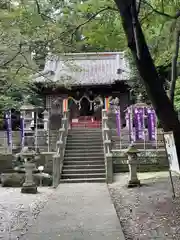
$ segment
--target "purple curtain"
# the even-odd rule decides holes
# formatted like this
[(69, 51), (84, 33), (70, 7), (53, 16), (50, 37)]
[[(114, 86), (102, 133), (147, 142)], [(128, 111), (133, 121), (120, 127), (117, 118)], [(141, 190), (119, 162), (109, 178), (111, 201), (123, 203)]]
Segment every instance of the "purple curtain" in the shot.
[(130, 141), (131, 143), (134, 142), (135, 139), (134, 136), (133, 121), (133, 115), (132, 108), (128, 108), (128, 112), (129, 124), (129, 129)]
[(135, 109), (134, 107), (134, 115), (135, 131), (135, 136), (136, 140), (144, 140), (144, 131), (143, 133), (144, 129), (144, 108), (140, 107), (136, 107)]
[(7, 142), (8, 146), (12, 146), (12, 126), (11, 115), (11, 111), (7, 111), (5, 115), (5, 121), (7, 136)]
[(23, 148), (24, 144), (24, 120), (23, 116), (20, 116), (20, 125), (21, 139), (21, 145)]
[(147, 113), (148, 125), (148, 132), (149, 140), (151, 141), (155, 141), (156, 139), (156, 117), (155, 112), (152, 108), (148, 108), (150, 109), (147, 109)]

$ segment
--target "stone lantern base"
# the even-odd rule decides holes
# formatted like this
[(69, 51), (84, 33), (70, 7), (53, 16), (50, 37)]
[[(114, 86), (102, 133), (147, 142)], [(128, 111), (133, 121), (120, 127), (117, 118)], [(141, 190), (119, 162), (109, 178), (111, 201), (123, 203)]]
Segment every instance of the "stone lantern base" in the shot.
[(131, 181), (133, 180), (129, 180), (128, 182), (128, 186), (127, 184), (128, 188), (131, 188), (141, 186), (140, 180), (136, 179), (138, 180), (133, 181), (135, 180)]
[(37, 186), (35, 184), (30, 186), (28, 186), (24, 184), (23, 185), (21, 189), (21, 193), (22, 193), (36, 194), (37, 192)]

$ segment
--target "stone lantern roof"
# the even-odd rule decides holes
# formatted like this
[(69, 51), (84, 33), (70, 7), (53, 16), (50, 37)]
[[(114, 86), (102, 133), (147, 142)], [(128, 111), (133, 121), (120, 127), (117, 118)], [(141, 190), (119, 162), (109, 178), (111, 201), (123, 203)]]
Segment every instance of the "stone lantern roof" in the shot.
[(31, 104), (26, 104), (28, 103), (25, 104), (21, 106), (20, 111), (25, 111), (30, 110), (28, 111), (32, 111), (36, 108)]
[(125, 150), (127, 151), (124, 151), (128, 154), (132, 154), (137, 153), (140, 151), (132, 144), (128, 147), (129, 148)]

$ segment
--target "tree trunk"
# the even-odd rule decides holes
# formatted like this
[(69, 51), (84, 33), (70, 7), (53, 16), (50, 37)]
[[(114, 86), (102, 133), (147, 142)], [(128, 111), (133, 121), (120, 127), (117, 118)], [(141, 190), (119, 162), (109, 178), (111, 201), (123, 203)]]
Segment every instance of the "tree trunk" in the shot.
[(177, 62), (179, 53), (179, 49), (180, 45), (179, 47), (180, 43), (179, 45), (180, 39), (180, 30), (178, 30), (176, 34), (175, 45), (175, 50), (172, 60), (171, 77), (171, 81), (169, 93), (169, 96), (172, 103), (174, 106), (174, 96), (176, 83), (177, 77)]
[[(136, 4), (135, 0), (114, 0), (119, 10), (122, 20), (123, 27), (127, 38), (128, 43), (128, 47), (129, 47), (134, 58), (137, 68), (145, 86), (148, 96), (151, 101), (154, 108), (164, 130), (165, 131), (173, 131), (176, 145), (179, 162), (180, 164), (180, 125), (177, 114), (174, 109), (172, 104), (164, 89), (163, 85), (158, 76), (158, 74), (151, 56), (140, 24), (136, 14), (135, 17), (132, 10), (132, 6)], [(135, 39), (134, 33), (134, 29), (136, 29), (136, 33), (137, 39)], [(138, 45), (139, 49), (137, 50), (137, 44), (136, 40), (138, 40)], [(138, 51), (139, 56), (136, 55)], [(135, 27), (132, 25), (135, 24)]]

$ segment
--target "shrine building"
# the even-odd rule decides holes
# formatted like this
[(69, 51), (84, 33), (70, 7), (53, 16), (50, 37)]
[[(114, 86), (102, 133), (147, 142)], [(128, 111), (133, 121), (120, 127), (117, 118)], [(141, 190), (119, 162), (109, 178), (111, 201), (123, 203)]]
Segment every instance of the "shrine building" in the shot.
[(92, 119), (95, 121), (101, 121), (101, 111), (106, 103), (105, 99), (109, 98), (113, 99), (118, 97), (121, 114), (121, 124), (125, 123), (124, 111), (130, 103), (129, 95), (130, 88), (128, 82), (130, 79), (130, 71), (128, 63), (123, 52), (100, 52), (98, 53), (68, 53), (58, 56), (48, 55), (45, 64), (44, 70), (39, 74), (35, 76), (35, 80), (36, 84), (41, 91), (41, 93), (44, 97), (45, 103), (45, 108), (50, 112), (50, 129), (58, 129), (61, 124), (59, 120), (62, 116), (63, 110), (63, 99), (68, 99), (68, 107), (70, 114), (70, 118), (72, 122), (78, 122), (79, 119)]

